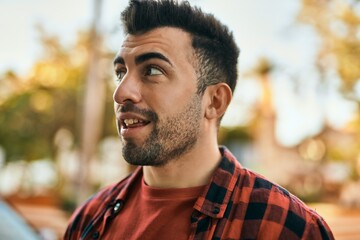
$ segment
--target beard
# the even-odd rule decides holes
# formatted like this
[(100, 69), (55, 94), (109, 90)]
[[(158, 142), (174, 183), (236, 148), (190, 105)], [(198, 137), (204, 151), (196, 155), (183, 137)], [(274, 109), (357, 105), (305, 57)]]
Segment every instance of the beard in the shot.
[(155, 112), (148, 110), (143, 110), (137, 109), (134, 105), (128, 108), (134, 109), (136, 112), (140, 112), (153, 120), (154, 126), (148, 137), (142, 145), (138, 145), (130, 139), (126, 141), (122, 140), (123, 144), (122, 153), (124, 158), (129, 164), (147, 166), (163, 166), (172, 160), (178, 159), (178, 158), (191, 150), (195, 145), (199, 137), (201, 113), (201, 95), (195, 94), (183, 111), (160, 120)]

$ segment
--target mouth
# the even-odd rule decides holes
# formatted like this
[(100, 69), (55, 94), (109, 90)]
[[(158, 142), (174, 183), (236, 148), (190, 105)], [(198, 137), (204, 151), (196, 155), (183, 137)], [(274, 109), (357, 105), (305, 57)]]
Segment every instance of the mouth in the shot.
[(121, 125), (123, 129), (129, 129), (133, 128), (142, 127), (147, 125), (151, 122), (142, 119), (136, 118), (123, 118), (125, 119), (121, 119)]
[(124, 114), (129, 116), (123, 116), (118, 120), (118, 124), (120, 125), (119, 133), (124, 141), (128, 141), (129, 140), (138, 142), (142, 142), (146, 137), (149, 133), (150, 129), (148, 126), (150, 125), (151, 121), (141, 118), (132, 114)]
[(121, 105), (115, 105), (115, 114), (117, 122), (117, 126), (119, 134), (124, 140), (128, 140), (135, 141), (135, 140), (140, 141), (144, 140), (148, 134), (152, 131), (151, 125), (155, 125), (158, 119), (156, 113), (150, 110), (146, 109), (141, 109), (137, 107), (130, 102), (125, 103), (127, 104)]

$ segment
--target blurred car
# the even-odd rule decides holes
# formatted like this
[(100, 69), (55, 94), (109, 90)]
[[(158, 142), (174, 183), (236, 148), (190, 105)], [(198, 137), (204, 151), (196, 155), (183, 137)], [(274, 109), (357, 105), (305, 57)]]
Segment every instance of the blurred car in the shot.
[(10, 205), (0, 198), (0, 239), (9, 240), (40, 240), (42, 239), (38, 233), (36, 232), (34, 228), (30, 226), (22, 216), (14, 209)]

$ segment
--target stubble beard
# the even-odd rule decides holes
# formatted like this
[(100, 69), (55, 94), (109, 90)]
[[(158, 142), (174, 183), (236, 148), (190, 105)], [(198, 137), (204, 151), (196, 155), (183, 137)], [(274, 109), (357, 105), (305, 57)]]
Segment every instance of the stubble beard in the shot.
[[(195, 145), (199, 137), (201, 113), (201, 97), (197, 94), (195, 94), (186, 107), (185, 110), (175, 115), (154, 122), (154, 127), (149, 136), (142, 145), (138, 145), (130, 139), (126, 141), (122, 140), (123, 144), (122, 152), (125, 160), (132, 165), (151, 166), (164, 166), (169, 162), (177, 159), (192, 149)], [(152, 112), (156, 117), (158, 120), (156, 113)]]

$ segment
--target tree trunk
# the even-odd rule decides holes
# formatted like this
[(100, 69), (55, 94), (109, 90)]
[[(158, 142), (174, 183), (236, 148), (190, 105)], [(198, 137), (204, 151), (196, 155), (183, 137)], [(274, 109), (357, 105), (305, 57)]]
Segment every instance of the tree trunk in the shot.
[(91, 193), (91, 185), (89, 173), (91, 161), (95, 160), (97, 146), (102, 129), (104, 113), (105, 95), (105, 84), (102, 72), (101, 59), (101, 50), (102, 40), (98, 31), (100, 21), (102, 0), (94, 0), (94, 16), (91, 30), (89, 56), (90, 56), (85, 87), (81, 129), (81, 141), (79, 157), (80, 165), (79, 163), (78, 179), (76, 193), (77, 194), (76, 199), (78, 204), (84, 201)]

